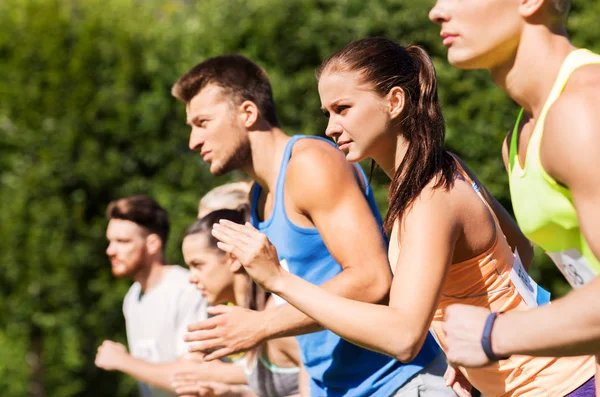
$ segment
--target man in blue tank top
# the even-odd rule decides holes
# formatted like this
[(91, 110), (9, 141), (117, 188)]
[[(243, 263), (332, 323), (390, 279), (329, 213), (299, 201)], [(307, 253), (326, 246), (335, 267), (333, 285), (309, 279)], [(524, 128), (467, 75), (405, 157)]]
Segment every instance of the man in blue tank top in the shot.
[[(173, 87), (172, 94), (186, 104), (187, 122), (191, 128), (189, 148), (198, 152), (209, 165), (212, 175), (221, 175), (239, 168), (257, 182), (252, 192), (252, 221), (273, 242), (279, 253), (280, 262), (286, 269), (315, 284), (347, 298), (375, 303), (385, 301), (391, 284), (391, 272), (387, 259), (385, 238), (372, 192), (360, 167), (353, 167), (331, 142), (318, 138), (287, 136), (280, 130), (268, 76), (258, 65), (240, 55), (225, 55), (205, 60), (182, 76)], [(311, 396), (378, 396), (403, 395), (403, 385), (411, 385), (411, 396), (453, 395), (441, 377), (446, 364), (433, 338), (428, 337), (419, 355), (410, 363), (404, 364), (384, 355), (358, 347), (325, 330), (291, 305), (283, 304), (274, 309), (257, 312), (229, 306), (212, 307), (213, 318), (190, 326), (186, 340), (192, 342), (192, 351), (209, 352), (205, 358), (209, 360), (250, 349), (270, 338), (297, 335), (304, 365), (311, 378)], [(433, 382), (437, 390), (428, 394), (417, 391), (418, 384)]]

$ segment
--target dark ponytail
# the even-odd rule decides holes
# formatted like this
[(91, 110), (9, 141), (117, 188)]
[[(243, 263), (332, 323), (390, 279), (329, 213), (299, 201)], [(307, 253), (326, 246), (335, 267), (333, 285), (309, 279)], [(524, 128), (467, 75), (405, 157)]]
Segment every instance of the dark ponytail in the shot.
[[(223, 219), (240, 224), (244, 224), (249, 218), (249, 205), (241, 205), (237, 210), (225, 209), (217, 210), (209, 213), (203, 217), (197, 220), (189, 227), (184, 235), (184, 238), (191, 235), (195, 235), (199, 234), (204, 235), (207, 239), (207, 243), (210, 248), (223, 252), (218, 249), (216, 238), (211, 233), (213, 225)], [(269, 295), (257, 285), (253, 282), (252, 278), (248, 277), (248, 286), (247, 301), (240, 306), (254, 310), (263, 310), (267, 299)]]
[(408, 145), (406, 154), (394, 175), (388, 192), (389, 209), (383, 226), (388, 233), (394, 224), (414, 202), (426, 185), (434, 178), (439, 178), (434, 187), (450, 188), (453, 183), (453, 176), (456, 171), (456, 165), (451, 155), (444, 150), (445, 125), (437, 92), (437, 82), (435, 69), (428, 54), (420, 47), (412, 45), (406, 48), (390, 40), (378, 37), (359, 40), (351, 43), (325, 61), (317, 72), (317, 79), (325, 72), (332, 73), (347, 71), (360, 71), (363, 81), (372, 84), (374, 89), (380, 95), (385, 97), (393, 87), (401, 87), (405, 96), (405, 106), (399, 118), (399, 127)]
[(402, 216), (429, 182), (435, 177), (439, 177), (433, 189), (441, 187), (448, 189), (453, 185), (453, 176), (456, 171), (456, 165), (450, 154), (444, 150), (445, 128), (445, 123), (438, 98), (436, 73), (432, 62), (427, 53), (420, 46), (409, 46), (406, 50), (412, 59), (414, 69), (418, 74), (418, 89), (414, 93), (415, 97), (410, 100), (411, 105), (404, 119), (405, 124), (404, 128), (408, 143), (408, 149), (404, 158), (394, 175), (388, 193), (389, 209), (384, 224), (385, 231), (390, 231), (395, 221)]

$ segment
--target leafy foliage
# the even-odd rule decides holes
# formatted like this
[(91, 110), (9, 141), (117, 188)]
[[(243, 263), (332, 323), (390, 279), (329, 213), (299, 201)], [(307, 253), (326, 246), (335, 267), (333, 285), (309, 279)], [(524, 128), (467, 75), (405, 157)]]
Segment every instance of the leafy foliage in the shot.
[[(183, 230), (195, 218), (197, 199), (212, 187), (242, 175), (212, 178), (198, 156), (187, 149), (184, 107), (170, 96), (170, 86), (179, 75), (206, 57), (234, 51), (250, 57), (269, 70), (283, 127), (289, 134), (323, 134), (325, 122), (320, 113), (314, 71), (324, 58), (353, 39), (377, 35), (424, 46), (435, 60), (448, 128), (448, 147), (463, 157), (495, 196), (510, 208), (506, 177), (501, 163), (500, 147), (504, 134), (512, 125), (517, 108), (489, 80), (485, 72), (460, 71), (449, 66), (435, 28), (426, 18), (430, 2), (339, 0), (206, 0), (199, 2), (180, 0), (135, 1), (131, 0), (3, 0), (0, 4), (0, 95), (0, 308), (0, 388), (5, 396), (42, 395), (59, 396), (126, 396), (136, 392), (132, 379), (98, 370), (93, 363), (96, 347), (106, 338), (124, 341), (124, 325), (120, 307), (129, 282), (112, 278), (105, 255), (104, 210), (110, 199), (141, 192), (153, 195), (170, 211), (173, 232), (168, 249), (169, 261), (181, 263), (180, 243)], [(594, 19), (600, 11), (599, 3), (575, 0), (571, 18), (575, 43), (598, 51), (599, 28)], [(534, 277), (560, 294), (566, 291), (565, 283), (550, 263), (541, 257)], [(376, 173), (374, 180), (381, 208), (385, 212), (385, 179)]]

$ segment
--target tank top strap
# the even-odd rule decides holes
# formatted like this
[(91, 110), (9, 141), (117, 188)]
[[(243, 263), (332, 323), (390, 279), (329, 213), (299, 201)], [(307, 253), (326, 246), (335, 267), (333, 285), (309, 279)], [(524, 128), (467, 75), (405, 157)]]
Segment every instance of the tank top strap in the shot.
[(554, 84), (547, 98), (541, 113), (544, 116), (552, 105), (561, 94), (569, 80), (572, 73), (580, 67), (586, 65), (600, 62), (600, 57), (586, 49), (578, 49), (569, 53), (562, 64)]
[[(529, 147), (538, 146), (540, 145), (545, 118), (549, 110), (562, 93), (569, 80), (571, 74), (581, 66), (600, 63), (600, 57), (586, 49), (577, 49), (569, 53), (563, 62), (550, 92), (538, 117), (533, 131), (531, 135)], [(521, 108), (512, 132), (509, 156), (509, 171), (511, 175), (518, 156), (518, 148), (519, 126), (525, 110)], [(527, 162), (531, 156), (527, 154)], [(526, 167), (523, 163), (522, 167)]]
[[(301, 139), (314, 139), (323, 141), (337, 148), (337, 145), (333, 142), (322, 137), (306, 135), (295, 135), (287, 142), (280, 168), (280, 171), (276, 185), (274, 208), (274, 211), (285, 213), (284, 202), (283, 198), (284, 194), (285, 183), (288, 165), (291, 158), (294, 145)], [(366, 182), (366, 176), (361, 168), (361, 171)]]
[[(291, 157), (293, 146), (302, 136), (293, 136), (286, 144), (282, 160), (279, 167), (280, 171), (276, 182), (273, 212), (269, 218), (270, 219), (278, 212), (284, 209), (283, 204), (283, 193), (284, 183), (288, 164)], [(257, 216), (258, 212), (258, 208), (257, 207), (262, 189), (262, 188), (258, 183), (254, 183), (251, 193), (251, 214), (256, 217), (256, 222), (258, 223), (267, 222), (267, 219), (259, 220)]]
[(255, 221), (256, 225), (257, 224), (259, 223), (257, 207), (261, 191), (262, 190), (260, 185), (255, 181), (252, 186), (251, 191), (251, 200), (250, 207), (251, 221)]
[[(285, 214), (284, 202), (283, 198), (288, 165), (291, 158), (294, 145), (301, 139), (313, 139), (323, 141), (337, 148), (336, 144), (330, 140), (319, 136), (301, 135), (295, 135), (287, 142), (284, 151), (283, 157), (281, 162), (279, 175), (276, 183), (274, 204), (273, 209), (273, 213)], [(258, 184), (255, 184), (252, 189), (251, 194), (251, 214), (257, 214), (257, 205), (262, 189)], [(367, 175), (362, 168), (357, 164), (353, 166), (364, 182), (365, 190), (365, 194), (369, 195), (370, 186)]]
[(511, 140), (509, 150), (509, 174), (512, 173), (516, 159), (518, 155), (518, 138), (519, 126), (521, 122), (524, 113), (524, 109), (522, 107), (519, 113), (511, 135)]
[(273, 212), (276, 213), (281, 211), (285, 212), (284, 207), (284, 203), (283, 196), (286, 177), (287, 172), (287, 168), (290, 160), (295, 143), (304, 136), (297, 135), (292, 137), (287, 143), (284, 152), (280, 167), (280, 172), (276, 184)]
[(481, 200), (490, 212), (494, 220), (497, 229), (501, 232), (500, 223), (494, 211), (491, 206), (483, 195), (482, 193), (482, 189), (468, 174), (464, 169), (461, 164), (457, 157), (453, 153), (449, 153), (454, 159), (457, 165), (457, 170), (465, 179), (471, 186)]

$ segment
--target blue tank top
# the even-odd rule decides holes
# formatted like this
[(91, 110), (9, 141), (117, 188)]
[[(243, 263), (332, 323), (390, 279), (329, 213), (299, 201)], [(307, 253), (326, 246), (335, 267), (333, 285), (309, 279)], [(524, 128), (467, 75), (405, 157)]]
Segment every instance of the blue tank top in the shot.
[[(421, 351), (412, 363), (404, 364), (388, 356), (359, 347), (341, 338), (332, 332), (326, 330), (296, 337), (299, 343), (302, 361), (311, 379), (311, 396), (325, 396), (332, 397), (343, 396), (364, 397), (368, 396), (385, 397), (389, 396), (436, 357), (439, 352), (439, 347), (429, 332)], [(261, 223), (257, 216), (257, 204), (262, 188), (257, 184), (253, 190), (251, 218), (252, 224), (268, 237), (277, 249), (282, 266), (294, 274), (316, 285), (321, 285), (340, 273), (342, 269), (329, 252), (316, 228), (307, 228), (294, 225), (286, 215), (283, 197), (287, 166), (295, 143), (302, 138), (320, 139), (335, 146), (331, 141), (319, 137), (294, 136), (287, 142), (276, 186), (273, 211), (269, 218)], [(368, 188), (365, 193), (372, 211), (381, 225), (381, 221), (372, 190), (368, 185), (364, 171), (358, 166)]]

